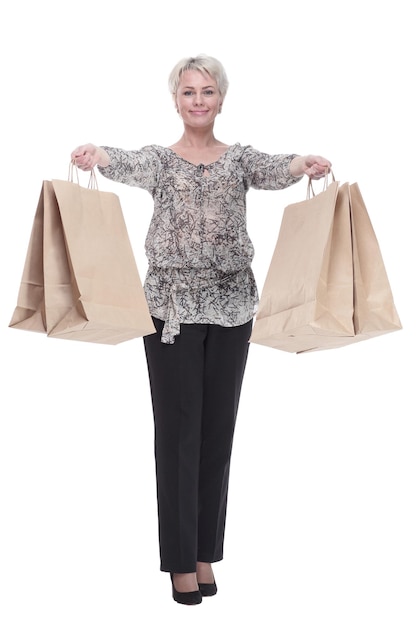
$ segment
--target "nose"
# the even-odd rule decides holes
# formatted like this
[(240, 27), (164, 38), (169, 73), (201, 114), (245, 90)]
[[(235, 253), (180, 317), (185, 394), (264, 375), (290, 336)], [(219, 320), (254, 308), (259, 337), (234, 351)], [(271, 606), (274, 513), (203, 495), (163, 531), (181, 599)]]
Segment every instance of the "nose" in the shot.
[(201, 95), (202, 94), (196, 93), (194, 97), (194, 101), (193, 102), (194, 106), (200, 106), (204, 103), (202, 101), (203, 99)]

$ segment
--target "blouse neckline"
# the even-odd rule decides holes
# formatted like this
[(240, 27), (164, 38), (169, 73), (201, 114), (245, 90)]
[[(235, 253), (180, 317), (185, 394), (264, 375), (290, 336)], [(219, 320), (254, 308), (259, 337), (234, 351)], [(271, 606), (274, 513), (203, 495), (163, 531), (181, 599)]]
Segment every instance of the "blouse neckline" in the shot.
[(196, 164), (183, 157), (170, 148), (166, 146), (164, 149), (176, 157), (180, 160), (190, 165), (195, 168), (202, 168), (203, 165), (205, 169), (215, 165), (221, 162), (226, 156), (237, 144), (233, 144), (227, 147), (227, 148), (221, 155), (218, 159), (207, 164), (202, 163)]

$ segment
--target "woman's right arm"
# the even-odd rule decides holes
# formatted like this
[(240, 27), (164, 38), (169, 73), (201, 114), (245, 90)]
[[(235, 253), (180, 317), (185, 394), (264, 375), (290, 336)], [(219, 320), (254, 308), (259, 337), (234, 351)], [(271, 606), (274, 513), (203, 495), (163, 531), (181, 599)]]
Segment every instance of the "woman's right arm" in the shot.
[(104, 148), (98, 147), (90, 143), (77, 147), (71, 154), (71, 160), (79, 169), (86, 171), (92, 170), (97, 165), (104, 167), (107, 167), (110, 163), (110, 157)]

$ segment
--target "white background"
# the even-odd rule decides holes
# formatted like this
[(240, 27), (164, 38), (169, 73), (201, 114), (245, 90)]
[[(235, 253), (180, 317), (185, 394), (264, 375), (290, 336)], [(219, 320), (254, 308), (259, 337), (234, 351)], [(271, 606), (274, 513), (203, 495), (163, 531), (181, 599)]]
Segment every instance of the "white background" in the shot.
[[(1, 131), (1, 253), (0, 614), (1, 626), (131, 626), (141, 624), (224, 624), (228, 621), (293, 626), (415, 626), (418, 622), (417, 398), (416, 394), (417, 310), (416, 29), (410, 1), (293, 2), (135, 2), (43, 1), (11, 3), (2, 11), (0, 39), (2, 64)], [(203, 52), (220, 58), (232, 84), (216, 128), (219, 140), (247, 144), (268, 152), (316, 153), (331, 158), (337, 180), (359, 183), (381, 247), (403, 330), (353, 346), (302, 356), (251, 345), (234, 447), (224, 561), (215, 568), (220, 593), (197, 608), (183, 607), (172, 602), (168, 575), (159, 572), (151, 410), (142, 339), (111, 347), (69, 342), (8, 328), (15, 304), (31, 227), (43, 179), (66, 178), (71, 149), (86, 141), (133, 149), (149, 143), (171, 144), (183, 131), (167, 90), (167, 75), (179, 58)], [(260, 289), (274, 248), (284, 206), (305, 198), (305, 183), (280, 192), (249, 192), (248, 227), (256, 249), (254, 269)], [(148, 194), (99, 178), (99, 187), (119, 194), (142, 278), (147, 268), (142, 246), (153, 208)]]

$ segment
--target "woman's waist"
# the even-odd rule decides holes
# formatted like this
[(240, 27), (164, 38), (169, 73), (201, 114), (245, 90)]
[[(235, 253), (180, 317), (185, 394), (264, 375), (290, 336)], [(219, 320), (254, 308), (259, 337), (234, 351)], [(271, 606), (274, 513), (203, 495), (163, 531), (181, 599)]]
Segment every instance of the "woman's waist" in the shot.
[(246, 265), (226, 271), (213, 267), (167, 267), (150, 264), (148, 268), (146, 279), (148, 281), (158, 281), (163, 286), (167, 288), (184, 289), (198, 289), (237, 280), (253, 279), (253, 273), (250, 265)]

